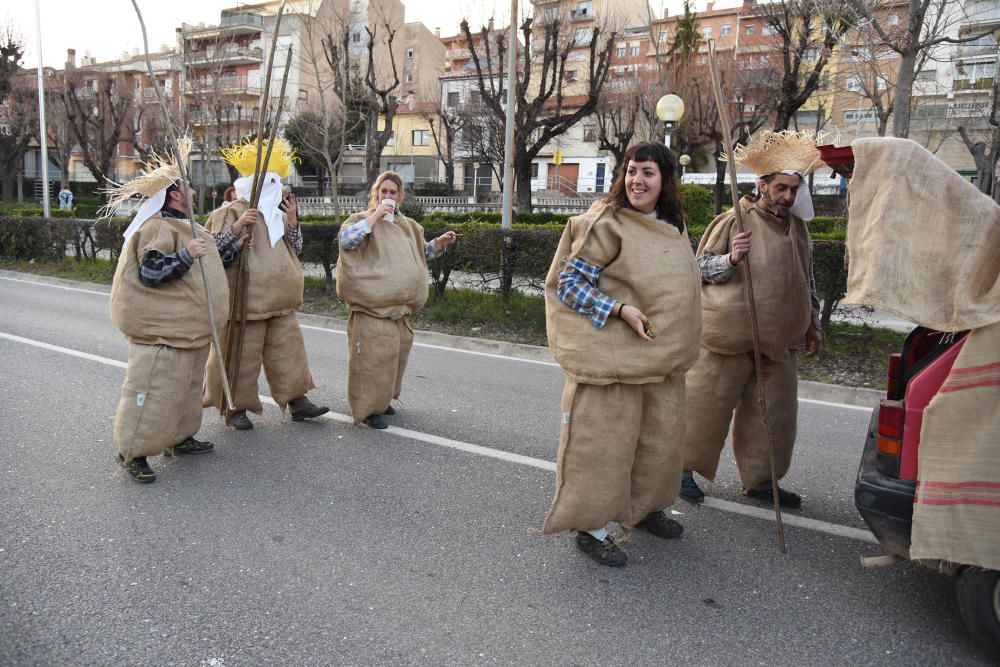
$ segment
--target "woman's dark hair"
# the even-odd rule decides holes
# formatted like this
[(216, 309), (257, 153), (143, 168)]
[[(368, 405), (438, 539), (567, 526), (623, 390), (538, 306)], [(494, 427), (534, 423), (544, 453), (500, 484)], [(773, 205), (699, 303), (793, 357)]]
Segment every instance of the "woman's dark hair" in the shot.
[(627, 196), (625, 184), (625, 175), (630, 161), (639, 162), (651, 161), (657, 163), (661, 176), (661, 191), (656, 204), (656, 213), (659, 218), (677, 227), (679, 231), (684, 231), (685, 217), (681, 206), (677, 173), (677, 163), (673, 155), (663, 144), (655, 142), (643, 142), (630, 147), (623, 157), (618, 176), (612, 185), (605, 201), (613, 205), (615, 209), (632, 208)]
[(170, 201), (170, 192), (180, 192), (179, 187), (179, 181), (175, 181), (168, 186), (165, 190), (165, 196), (164, 203), (161, 208), (161, 210), (165, 210), (171, 208)]

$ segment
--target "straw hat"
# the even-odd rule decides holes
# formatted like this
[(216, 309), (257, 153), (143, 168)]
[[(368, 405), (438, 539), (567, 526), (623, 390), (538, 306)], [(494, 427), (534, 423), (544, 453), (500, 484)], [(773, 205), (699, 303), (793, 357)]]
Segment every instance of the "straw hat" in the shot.
[(806, 176), (821, 164), (820, 153), (816, 147), (820, 137), (816, 132), (808, 131), (797, 132), (785, 130), (780, 132), (764, 131), (757, 135), (746, 145), (738, 146), (734, 152), (735, 161), (752, 171), (759, 177), (784, 171), (795, 171)]
[[(181, 173), (174, 156), (162, 156), (154, 153), (148, 161), (142, 164), (143, 171), (138, 177), (121, 184), (115, 184), (100, 191), (109, 195), (109, 201), (99, 210), (99, 217), (110, 217), (116, 215), (123, 204), (134, 196), (139, 195), (145, 199), (151, 199), (161, 191), (180, 180)], [(189, 137), (183, 137), (177, 142), (182, 161), (186, 161), (191, 151), (192, 143)]]
[[(255, 139), (243, 142), (220, 150), (225, 162), (232, 166), (244, 177), (253, 175), (255, 171), (258, 150), (262, 150), (263, 154), (267, 154), (267, 143)], [(291, 172), (292, 162), (297, 160), (292, 148), (284, 138), (275, 137), (273, 147), (266, 166), (262, 166), (261, 170), (265, 173), (272, 172), (282, 178), (287, 177)]]

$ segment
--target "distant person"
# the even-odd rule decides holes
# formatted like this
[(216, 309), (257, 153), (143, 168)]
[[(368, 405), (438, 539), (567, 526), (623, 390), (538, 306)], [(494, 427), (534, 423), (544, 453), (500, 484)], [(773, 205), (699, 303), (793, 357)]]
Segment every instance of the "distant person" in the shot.
[[(696, 253), (702, 281), (703, 329), (699, 359), (687, 375), (687, 450), (680, 496), (694, 504), (705, 498), (692, 475), (694, 470), (710, 480), (714, 479), (731, 423), (733, 450), (745, 494), (764, 503), (773, 503), (772, 488), (789, 471), (796, 434), (797, 406), (797, 378), (796, 349), (805, 340), (805, 356), (814, 356), (821, 348), (819, 309), (811, 263), (811, 239), (805, 222), (815, 217), (805, 177), (820, 161), (811, 134), (766, 132), (736, 153), (736, 160), (758, 175), (758, 195), (739, 200), (745, 232), (737, 233), (734, 209), (717, 217), (706, 229)], [(751, 324), (741, 263), (751, 266), (761, 353), (761, 368), (755, 368)], [(774, 439), (776, 479), (771, 479), (769, 438), (761, 420), (757, 382), (760, 373), (766, 392), (769, 423)], [(781, 507), (799, 508), (802, 499), (795, 493), (779, 487), (778, 496)]]
[(398, 209), (404, 198), (404, 184), (398, 173), (386, 171), (379, 175), (370, 190), (369, 210), (352, 215), (343, 223), (339, 237), (340, 255), (337, 264), (337, 293), (350, 310), (347, 328), (348, 356), (348, 398), (355, 424), (363, 423), (372, 428), (383, 429), (389, 427), (386, 417), (396, 413), (390, 402), (399, 397), (414, 335), (406, 318), (422, 307), (428, 296), (428, 260), (441, 255), (457, 238), (450, 230), (430, 242), (425, 241), (422, 227)]
[(128, 366), (115, 419), (114, 436), (117, 463), (137, 482), (152, 483), (157, 477), (147, 461), (148, 456), (204, 454), (213, 450), (213, 444), (195, 439), (202, 422), (201, 396), (205, 362), (212, 341), (206, 290), (199, 270), (192, 267), (200, 257), (210, 286), (216, 327), (225, 325), (229, 294), (223, 266), (237, 259), (244, 239), (241, 226), (214, 238), (201, 226), (191, 224), (191, 189), (180, 181), (179, 170), (173, 162), (160, 162), (152, 171), (113, 190), (109, 213), (138, 193), (146, 199), (126, 231), (111, 290), (111, 318), (129, 341)]
[(562, 396), (562, 414), (555, 497), (543, 527), (546, 533), (576, 530), (576, 547), (603, 566), (620, 567), (627, 563), (627, 555), (608, 534), (609, 522), (617, 522), (627, 534), (636, 527), (664, 539), (679, 538), (684, 528), (663, 511), (676, 497), (683, 461), (685, 441), (685, 371), (696, 361), (701, 322), (698, 273), (680, 205), (676, 158), (660, 143), (640, 143), (628, 149), (610, 193), (584, 213), (569, 220), (545, 281), (547, 331), (550, 348), (567, 376)]
[[(246, 316), (238, 374), (228, 378), (236, 409), (229, 413), (214, 350), (206, 367), (205, 406), (214, 406), (227, 417), (227, 424), (238, 430), (249, 430), (254, 427), (247, 413), (263, 414), (258, 388), (259, 376), (263, 372), (272, 398), (283, 412), (287, 408), (295, 422), (318, 417), (328, 412), (328, 407), (315, 405), (305, 394), (315, 387), (301, 330), (295, 315), (303, 300), (304, 274), (299, 258), (303, 245), (294, 195), (284, 194), (280, 179), (291, 171), (292, 148), (278, 138), (262, 175), (263, 184), (256, 210), (249, 207), (255, 164), (256, 142), (241, 144), (224, 151), (226, 161), (237, 169), (242, 176), (234, 183), (236, 199), (213, 211), (205, 227), (217, 235), (251, 215), (254, 243), (245, 251), (247, 275)], [(235, 288), (238, 266), (233, 266), (227, 273), (231, 289)], [(230, 312), (230, 327), (238, 314)]]
[(72, 192), (67, 185), (62, 185), (61, 189), (57, 197), (59, 209), (69, 211), (73, 210), (73, 205), (74, 197)]

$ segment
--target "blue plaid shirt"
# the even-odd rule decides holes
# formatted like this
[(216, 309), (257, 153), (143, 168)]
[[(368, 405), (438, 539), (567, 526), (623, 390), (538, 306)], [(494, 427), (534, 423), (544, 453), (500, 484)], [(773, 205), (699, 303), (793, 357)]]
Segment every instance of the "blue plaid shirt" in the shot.
[[(349, 226), (343, 226), (339, 234), (339, 244), (341, 249), (346, 250), (352, 250), (357, 248), (361, 243), (372, 231), (372, 229), (367, 219), (367, 217)], [(426, 242), (424, 249), (425, 259), (430, 260), (439, 256), (445, 252), (446, 247), (439, 248), (434, 240)], [(381, 224), (394, 224), (384, 222)]]
[(603, 268), (589, 263), (579, 258), (575, 258), (567, 264), (559, 275), (557, 294), (562, 302), (587, 317), (596, 328), (603, 328), (617, 301), (599, 290), (596, 285)]

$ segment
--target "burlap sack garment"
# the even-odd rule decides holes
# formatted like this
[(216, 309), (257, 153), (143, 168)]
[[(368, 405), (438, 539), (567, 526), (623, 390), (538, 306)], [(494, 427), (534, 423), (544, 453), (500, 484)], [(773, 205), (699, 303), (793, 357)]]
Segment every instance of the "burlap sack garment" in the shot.
[[(782, 360), (804, 336), (811, 321), (811, 307), (809, 277), (811, 273), (811, 243), (808, 229), (802, 221), (792, 215), (786, 220), (774, 216), (749, 197), (744, 197), (741, 201), (744, 228), (751, 233), (751, 250), (742, 261), (748, 261), (752, 272), (762, 354), (772, 360)], [(703, 325), (701, 345), (719, 354), (739, 354), (753, 350), (751, 325), (742, 269), (737, 269), (728, 282), (701, 286)], [(720, 255), (730, 252), (732, 237), (736, 234), (734, 210), (717, 217), (709, 226), (702, 237), (696, 254), (709, 253)]]
[[(413, 340), (413, 334), (405, 317), (422, 307), (428, 296), (428, 271), (424, 251), (425, 243), (422, 229), (419, 224), (397, 212), (395, 223), (381, 221), (374, 226), (371, 233), (353, 250), (341, 249), (337, 265), (337, 293), (351, 310), (348, 325), (348, 398), (355, 424), (373, 414), (380, 414), (401, 391), (401, 386)], [(374, 209), (350, 216), (343, 224), (349, 226), (373, 214)]]
[(849, 254), (847, 303), (859, 303), (894, 313), (908, 320), (941, 331), (958, 331), (986, 326), (1000, 319), (1000, 207), (940, 160), (914, 141), (894, 138), (873, 138), (854, 141), (855, 167), (851, 181), (847, 245)]
[[(304, 277), (302, 265), (284, 238), (272, 248), (262, 216), (253, 227), (255, 242), (248, 257), (247, 325), (244, 335), (238, 378), (229, 378), (236, 410), (247, 410), (256, 414), (263, 413), (258, 391), (258, 379), (262, 366), (271, 397), (283, 411), (290, 400), (304, 395), (316, 386), (310, 371), (302, 334), (294, 313), (303, 301)], [(203, 405), (216, 407), (220, 412), (226, 404), (214, 348), (208, 359)], [(231, 227), (249, 206), (245, 200), (240, 199), (223, 206), (212, 213), (207, 224), (210, 231), (217, 234)], [(238, 263), (234, 261), (226, 271), (230, 286), (234, 288)], [(220, 331), (220, 338), (225, 341), (227, 331)]]
[(128, 366), (115, 419), (114, 438), (116, 449), (128, 461), (137, 457), (154, 456), (196, 434), (200, 428), (203, 410), (201, 400), (205, 363), (210, 345), (193, 348), (178, 348), (165, 345), (147, 345), (130, 342)]
[(941, 331), (971, 330), (942, 388), (924, 411), (920, 436), (917, 495), (913, 515), (911, 557), (1000, 569), (1000, 392), (1000, 207), (917, 143), (897, 138), (861, 139), (852, 143), (856, 162), (850, 189), (850, 214), (847, 243), (850, 258), (847, 301), (885, 309), (918, 324)]
[[(270, 244), (267, 229), (261, 215), (253, 228), (254, 246), (248, 250), (247, 266), (249, 273), (247, 319), (265, 319), (295, 312), (303, 302), (304, 274), (300, 261), (284, 238), (272, 248)], [(213, 211), (206, 224), (207, 229), (215, 235), (231, 227), (250, 206), (247, 201), (240, 199)], [(235, 261), (225, 270), (231, 287), (235, 284), (237, 265)]]
[[(211, 343), (211, 334), (205, 290), (198, 261), (181, 278), (156, 287), (147, 287), (139, 279), (139, 266), (147, 251), (154, 250), (164, 255), (172, 254), (185, 247), (192, 238), (190, 221), (154, 216), (134, 233), (119, 257), (111, 291), (110, 304), (112, 321), (131, 342), (149, 345), (161, 344), (179, 348), (198, 348)], [(211, 291), (217, 328), (225, 325), (228, 311), (228, 290), (221, 261), (214, 243), (209, 241), (203, 263)], [(199, 233), (210, 238), (203, 228), (198, 225)]]
[[(597, 202), (587, 212), (568, 221), (545, 281), (547, 338), (555, 358), (570, 378), (588, 384), (659, 382), (672, 373), (687, 370), (697, 357), (697, 339), (702, 326), (697, 286), (700, 282), (686, 231), (682, 234), (672, 225), (628, 209), (615, 212), (607, 203)], [(589, 320), (561, 302), (558, 297), (558, 276), (568, 261), (578, 257), (603, 269), (600, 279), (600, 289), (611, 297), (642, 310), (658, 335), (651, 341), (644, 341), (622, 320), (610, 317), (602, 330), (596, 330)]]
[[(687, 374), (687, 442), (683, 469), (696, 471), (710, 480), (714, 480), (731, 422), (733, 426), (733, 451), (744, 488), (752, 489), (771, 479), (768, 438), (761, 419), (756, 375), (752, 354), (720, 355), (703, 347), (697, 362)], [(776, 362), (764, 357), (762, 372), (768, 403), (768, 414), (775, 445), (776, 472), (779, 480), (786, 474), (790, 466), (796, 435), (797, 409), (797, 369), (795, 355), (789, 354)]]
[[(195, 265), (180, 278), (155, 287), (147, 287), (140, 282), (138, 266), (149, 249), (167, 255), (185, 247), (192, 237), (190, 222), (156, 216), (151, 218), (132, 236), (120, 255), (111, 293), (111, 318), (130, 341), (128, 366), (115, 421), (114, 439), (116, 448), (126, 459), (155, 455), (195, 434), (201, 425), (201, 395), (205, 363), (211, 338), (204, 288), (199, 268)], [(203, 265), (211, 287), (217, 327), (224, 326), (228, 303), (228, 290), (221, 261), (214, 243), (208, 243)], [(199, 234), (208, 234), (199, 226)]]
[[(364, 312), (375, 317), (396, 318), (414, 313), (425, 304), (428, 294), (428, 269), (425, 257), (423, 229), (419, 224), (397, 211), (394, 223), (382, 221), (372, 227), (372, 232), (353, 250), (341, 250), (336, 269), (337, 294), (346, 303), (350, 310)], [(369, 217), (375, 212), (371, 209), (351, 216), (342, 224), (346, 227)]]
[[(629, 210), (616, 211), (599, 201), (586, 214), (570, 219), (546, 280), (546, 311), (550, 345), (568, 377), (563, 393), (561, 429), (555, 497), (544, 526), (545, 533), (601, 528), (613, 520), (628, 531), (651, 511), (660, 510), (673, 502), (679, 485), (684, 441), (684, 372), (694, 360), (700, 328), (697, 270), (686, 234), (669, 224)], [(658, 333), (652, 342), (643, 341), (619, 319), (612, 317), (602, 329), (595, 328), (587, 318), (559, 301), (557, 293), (559, 272), (575, 257), (604, 268), (597, 287), (610, 296), (641, 309)]]

